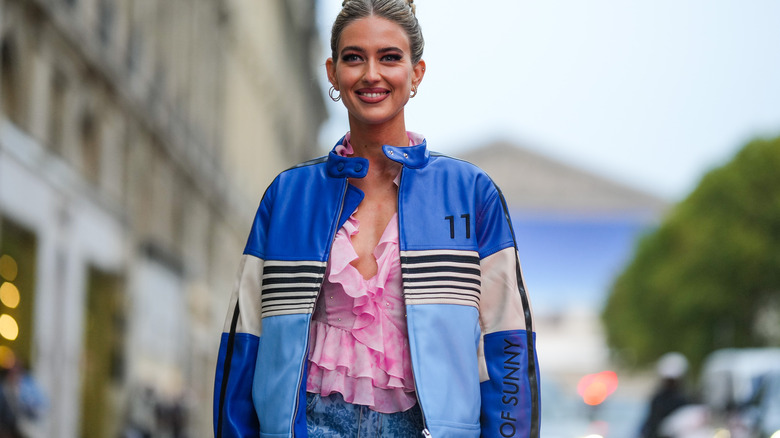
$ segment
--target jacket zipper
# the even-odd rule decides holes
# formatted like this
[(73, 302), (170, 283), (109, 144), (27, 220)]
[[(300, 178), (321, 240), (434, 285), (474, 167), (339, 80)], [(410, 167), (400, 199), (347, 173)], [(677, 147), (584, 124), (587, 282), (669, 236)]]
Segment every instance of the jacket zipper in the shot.
[[(308, 333), (310, 329), (312, 319), (310, 316), (307, 326), (307, 333), (304, 351), (304, 355), (301, 364), (296, 395), (295, 411), (293, 412), (291, 426), (291, 437), (295, 438), (295, 423), (298, 407), (300, 403), (300, 390), (302, 385), (304, 384), (303, 379), (303, 371), (305, 367), (308, 354), (308, 344), (309, 338)], [(336, 217), (337, 224), (338, 224), (338, 220), (342, 215), (348, 187), (348, 181), (345, 177), (344, 183), (345, 182), (339, 211)], [(316, 309), (316, 304), (324, 282), (324, 272), (322, 281), (314, 303)], [(331, 242), (332, 242), (338, 230), (337, 228), (331, 236)]]
[(426, 421), (423, 409), (423, 405), (422, 404), (419, 396), (417, 384), (415, 379), (415, 393), (417, 400), (419, 407), (420, 405), (421, 416), (422, 414), (423, 428), (422, 433), (423, 437), (429, 438), (433, 438), (431, 434), (427, 428)]
[[(432, 436), (427, 428), (425, 415), (424, 414), (423, 406), (420, 399), (416, 375), (414, 379), (415, 392), (415, 396), (421, 412), (423, 424), (422, 436), (426, 438), (432, 438)], [(398, 226), (399, 243), (400, 245), (401, 233), (401, 192), (402, 194), (401, 188), (403, 185), (405, 167), (402, 167), (399, 182), (399, 187), (397, 204), (399, 215)], [(402, 277), (402, 288), (405, 297), (405, 288), (403, 284), (403, 275)], [(414, 375), (414, 362), (412, 358), (413, 377)], [(407, 328), (407, 337), (411, 336)], [(408, 328), (408, 316), (406, 314), (407, 326)]]

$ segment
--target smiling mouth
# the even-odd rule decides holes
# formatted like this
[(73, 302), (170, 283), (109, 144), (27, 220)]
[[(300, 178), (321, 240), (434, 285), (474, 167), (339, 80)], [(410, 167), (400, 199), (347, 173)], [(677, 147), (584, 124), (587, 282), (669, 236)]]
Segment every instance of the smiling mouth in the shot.
[(369, 91), (357, 91), (357, 94), (364, 97), (373, 99), (375, 98), (379, 98), (388, 95), (390, 92), (387, 90), (373, 90)]

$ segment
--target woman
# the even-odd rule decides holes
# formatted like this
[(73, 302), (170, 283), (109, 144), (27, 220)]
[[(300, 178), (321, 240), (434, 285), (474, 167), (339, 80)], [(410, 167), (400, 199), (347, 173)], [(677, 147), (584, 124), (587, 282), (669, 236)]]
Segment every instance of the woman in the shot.
[(280, 174), (267, 190), (261, 202), (244, 253), (220, 347), (215, 387), (215, 432), (218, 437), (258, 436), (269, 437), (425, 436), (444, 437), (539, 437), (538, 372), (530, 307), (522, 279), (512, 228), (503, 198), (488, 176), (473, 165), (429, 152), (424, 138), (405, 129), (404, 107), (424, 78), (423, 39), (411, 0), (347, 0), (332, 28), (332, 56), (326, 64), (332, 100), (342, 101), (349, 115), (349, 131), (326, 157), (307, 162)]

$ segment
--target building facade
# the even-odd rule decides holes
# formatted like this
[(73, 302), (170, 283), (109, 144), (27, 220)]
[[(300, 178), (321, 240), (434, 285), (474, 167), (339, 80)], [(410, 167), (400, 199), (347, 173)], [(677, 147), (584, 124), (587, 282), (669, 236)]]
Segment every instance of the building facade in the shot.
[(130, 430), (150, 430), (158, 436), (211, 436), (211, 396), (215, 358), (233, 276), (257, 204), (266, 185), (280, 169), (317, 154), (317, 130), (326, 115), (315, 72), (319, 51), (312, 1), (106, 0), (0, 0), (0, 288), (0, 366), (26, 365), (47, 399), (41, 418), (24, 422), (30, 437), (111, 437)]

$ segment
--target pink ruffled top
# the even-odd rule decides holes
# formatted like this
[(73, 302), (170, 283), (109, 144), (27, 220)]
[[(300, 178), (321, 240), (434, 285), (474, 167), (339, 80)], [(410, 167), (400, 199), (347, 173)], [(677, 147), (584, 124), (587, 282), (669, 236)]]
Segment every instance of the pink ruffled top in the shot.
[[(405, 411), (416, 405), (403, 297), (399, 250), (397, 214), (392, 217), (374, 250), (378, 270), (375, 276), (366, 280), (351, 263), (358, 258), (350, 239), (359, 232), (360, 222), (352, 215), (336, 234), (321, 293), (313, 317), (310, 334), (309, 371), (306, 386), (307, 391), (326, 396), (338, 391), (348, 403), (365, 405), (378, 412), (389, 413)], [(344, 149), (336, 151), (346, 156), (352, 152), (347, 138)]]

